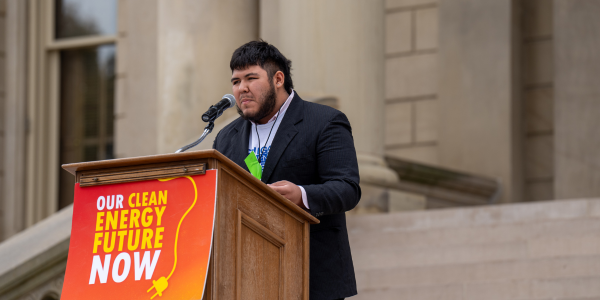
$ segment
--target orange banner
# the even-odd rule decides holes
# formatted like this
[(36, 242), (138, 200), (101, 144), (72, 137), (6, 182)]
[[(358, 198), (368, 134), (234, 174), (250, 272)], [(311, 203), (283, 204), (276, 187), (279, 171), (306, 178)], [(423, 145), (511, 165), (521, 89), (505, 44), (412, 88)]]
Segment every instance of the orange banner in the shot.
[(205, 175), (192, 176), (90, 187), (81, 187), (76, 183), (70, 246), (66, 272), (61, 299), (65, 300), (122, 299), (202, 299), (210, 256), (216, 201), (217, 170), (208, 170)]

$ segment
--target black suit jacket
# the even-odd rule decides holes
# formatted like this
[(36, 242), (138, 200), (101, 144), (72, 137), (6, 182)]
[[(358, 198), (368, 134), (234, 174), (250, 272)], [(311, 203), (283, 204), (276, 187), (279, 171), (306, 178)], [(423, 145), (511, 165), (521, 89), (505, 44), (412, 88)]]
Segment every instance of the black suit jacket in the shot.
[[(320, 224), (311, 225), (310, 252), (310, 300), (327, 300), (348, 297), (356, 294), (356, 284), (346, 225), (345, 212), (355, 207), (361, 195), (357, 160), (349, 121), (343, 113), (330, 107), (304, 101), (296, 94), (287, 110), (274, 138), (263, 170), (262, 181), (268, 183), (286, 180), (303, 187), (306, 192), (311, 214), (320, 220)], [(212, 147), (222, 153), (244, 169), (248, 170), (244, 160), (248, 154), (251, 122), (238, 118), (220, 131)]]

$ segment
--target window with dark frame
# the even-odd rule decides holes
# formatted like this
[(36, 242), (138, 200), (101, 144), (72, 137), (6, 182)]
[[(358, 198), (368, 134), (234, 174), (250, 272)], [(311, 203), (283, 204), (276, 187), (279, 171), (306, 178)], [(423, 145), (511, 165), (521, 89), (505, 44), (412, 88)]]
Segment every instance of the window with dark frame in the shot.
[[(83, 42), (81, 47), (59, 49), (59, 73), (60, 129), (60, 164), (109, 159), (114, 158), (114, 121), (116, 48), (115, 43), (87, 45)], [(72, 40), (103, 36), (116, 35), (116, 0), (55, 0), (54, 15), (55, 24), (54, 40), (68, 39)], [(74, 178), (67, 172), (61, 169), (59, 183), (59, 209), (72, 203)]]

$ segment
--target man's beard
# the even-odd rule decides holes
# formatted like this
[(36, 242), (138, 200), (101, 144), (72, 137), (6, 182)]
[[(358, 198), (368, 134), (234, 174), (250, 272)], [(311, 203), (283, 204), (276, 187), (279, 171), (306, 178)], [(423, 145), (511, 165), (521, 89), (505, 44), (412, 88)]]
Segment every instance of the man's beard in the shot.
[(272, 112), (275, 107), (276, 103), (276, 92), (274, 86), (272, 82), (270, 82), (270, 88), (266, 94), (262, 96), (262, 99), (256, 99), (259, 103), (260, 106), (258, 111), (253, 114), (244, 114), (242, 110), (237, 106), (236, 107), (238, 113), (243, 119), (251, 121), (257, 123), (266, 117)]

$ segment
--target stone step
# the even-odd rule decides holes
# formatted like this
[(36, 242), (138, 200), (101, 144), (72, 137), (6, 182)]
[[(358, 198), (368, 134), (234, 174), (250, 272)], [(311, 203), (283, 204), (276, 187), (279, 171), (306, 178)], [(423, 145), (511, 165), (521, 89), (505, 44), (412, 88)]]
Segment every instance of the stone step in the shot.
[(543, 280), (511, 281), (492, 282), (471, 284), (466, 282), (463, 286), (463, 300), (507, 300), (511, 299), (536, 300), (543, 300), (552, 299), (561, 300), (584, 299), (589, 298), (596, 299), (600, 299), (600, 277), (582, 277), (578, 278), (558, 279)]
[(493, 300), (497, 299), (542, 300), (600, 300), (600, 200), (576, 200), (502, 205), (473, 208), (461, 208), (432, 211), (348, 217), (349, 235), (356, 273), (359, 295), (353, 299), (430, 299)]
[(367, 270), (406, 267), (478, 263), (485, 263), (512, 260), (522, 260), (548, 257), (558, 257), (584, 255), (600, 255), (600, 234), (595, 233), (562, 237), (541, 237), (511, 242), (470, 245), (432, 246), (401, 246), (381, 248), (374, 244), (372, 248), (352, 248), (355, 270)]
[(486, 263), (456, 264), (437, 266), (424, 266), (386, 269), (366, 270), (357, 272), (356, 276), (359, 292), (380, 289), (392, 289), (412, 287), (441, 286), (454, 285), (464, 283), (479, 283), (505, 281), (517, 281), (543, 279), (559, 279), (597, 276), (600, 272), (600, 255), (584, 256), (505, 261)]
[(526, 241), (509, 243), (476, 245), (437, 247), (403, 247), (379, 249), (375, 248), (371, 249), (352, 249), (353, 258), (355, 270), (373, 270), (391, 268), (425, 266), (476, 263), (484, 263), (488, 262), (526, 259), (529, 255), (528, 246)]
[[(463, 300), (463, 285), (450, 285), (448, 286), (420, 287), (412, 287), (392, 289), (378, 290), (359, 291), (357, 295), (348, 299), (355, 300), (397, 300), (401, 299), (414, 300)], [(480, 299), (485, 300), (485, 298)]]
[(354, 300), (365, 300), (369, 299), (386, 300), (391, 299), (430, 300), (583, 300), (600, 299), (600, 277), (582, 277), (578, 278), (544, 280), (504, 281), (480, 283), (469, 283), (421, 287), (408, 287), (388, 289), (376, 289), (359, 291), (357, 296), (350, 298)]
[(533, 280), (531, 289), (534, 296), (538, 299), (562, 299), (585, 298), (600, 299), (600, 276), (597, 276), (591, 277), (568, 278), (540, 280), (534, 281)]
[(438, 247), (458, 245), (475, 245), (514, 242), (533, 239), (543, 236), (547, 238), (557, 238), (585, 234), (594, 234), (600, 231), (600, 218), (583, 218), (578, 219), (555, 221), (542, 221), (535, 223), (519, 224), (489, 225), (473, 227), (445, 228), (438, 228), (416, 231), (394, 231), (381, 229), (380, 231), (372, 230), (368, 232), (350, 232), (349, 234), (352, 250), (369, 249), (373, 248), (377, 249), (408, 246), (415, 247)]
[(554, 221), (578, 219), (592, 217), (600, 217), (600, 202), (596, 199), (577, 199), (575, 200), (562, 200), (482, 206), (466, 208), (458, 208), (422, 211), (366, 215), (354, 215), (348, 217), (347, 222), (349, 232), (356, 233), (375, 231), (418, 231), (439, 228), (447, 228), (489, 226), (497, 226), (509, 224), (526, 224), (544, 221)]

